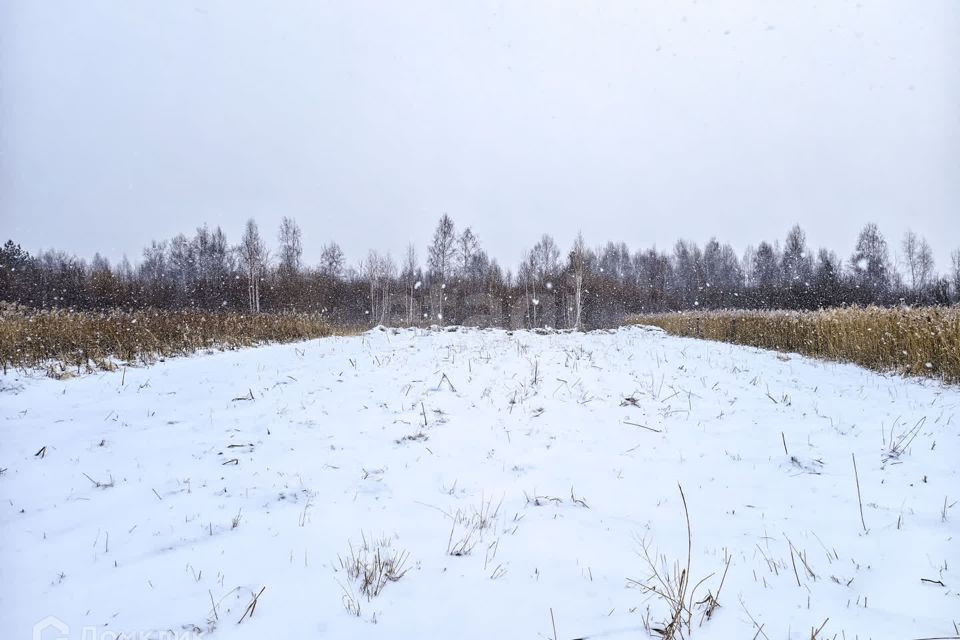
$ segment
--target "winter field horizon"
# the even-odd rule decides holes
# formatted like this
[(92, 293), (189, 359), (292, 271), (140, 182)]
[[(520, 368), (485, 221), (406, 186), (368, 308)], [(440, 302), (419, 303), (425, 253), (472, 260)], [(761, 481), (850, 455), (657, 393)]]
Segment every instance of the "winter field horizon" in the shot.
[(60, 380), (17, 369), (0, 378), (0, 489), (3, 556), (0, 625), (10, 637), (55, 638), (465, 637), (622, 638), (646, 637), (891, 638), (953, 637), (960, 622), (955, 572), (960, 565), (957, 416), (960, 388), (940, 382), (871, 372), (852, 365), (681, 337), (644, 326), (581, 333), (448, 327), (402, 329), (381, 327), (357, 335), (194, 355)]
[(170, 0), (0, 1), (0, 640), (522, 639), (535, 640), (960, 640), (960, 39), (960, 3), (697, 0), (405, 0)]

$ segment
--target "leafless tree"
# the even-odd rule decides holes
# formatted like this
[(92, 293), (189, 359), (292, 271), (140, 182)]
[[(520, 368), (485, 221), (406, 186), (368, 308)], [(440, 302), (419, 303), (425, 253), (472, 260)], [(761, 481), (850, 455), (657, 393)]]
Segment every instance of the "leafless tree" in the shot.
[(951, 253), (951, 274), (950, 274), (954, 291), (954, 300), (960, 302), (960, 247)]
[(139, 266), (138, 273), (144, 288), (144, 294), (147, 304), (155, 308), (161, 308), (167, 305), (166, 294), (167, 273), (168, 269), (167, 260), (167, 242), (152, 241), (150, 245), (144, 249), (142, 261)]
[(891, 272), (887, 243), (876, 224), (868, 223), (860, 232), (855, 248), (850, 260), (853, 277), (859, 286), (864, 286), (872, 290), (874, 294), (886, 291), (889, 285)]
[(370, 323), (387, 324), (390, 311), (390, 283), (396, 276), (396, 266), (389, 253), (381, 254), (371, 249), (368, 255), (364, 270), (364, 274), (368, 281), (370, 294)]
[(422, 285), (422, 277), (417, 256), (415, 245), (411, 242), (407, 248), (404, 264), (401, 275), (401, 279), (405, 290), (405, 297), (407, 316), (407, 323), (412, 325), (419, 316), (419, 307), (416, 303), (416, 296)]
[(342, 251), (335, 243), (325, 246), (318, 270), (303, 269), (300, 230), (289, 217), (281, 223), (278, 268), (268, 269), (269, 255), (254, 221), (250, 220), (238, 245), (230, 250), (221, 228), (197, 227), (196, 233), (150, 244), (136, 270), (125, 260), (115, 264), (98, 255), (89, 264), (62, 251), (48, 250), (33, 257), (11, 240), (0, 247), (0, 300), (37, 308), (105, 309), (110, 307), (169, 309), (196, 307), (273, 311), (289, 308), (320, 312), (337, 322), (420, 322), (429, 306), (438, 320), (483, 325), (586, 327), (620, 323), (627, 314), (701, 307), (782, 308), (812, 309), (847, 304), (898, 304), (912, 287), (911, 304), (943, 304), (960, 299), (960, 249), (954, 251), (945, 277), (936, 276), (930, 245), (920, 236), (908, 232), (898, 256), (905, 268), (904, 285), (889, 261), (887, 246), (874, 224), (864, 227), (848, 265), (827, 249), (811, 252), (799, 227), (790, 229), (782, 252), (777, 243), (762, 242), (739, 260), (731, 247), (712, 237), (702, 249), (692, 242), (679, 241), (670, 253), (650, 249), (633, 252), (622, 242), (608, 242), (596, 253), (588, 249), (579, 234), (561, 265), (554, 239), (544, 235), (526, 254), (518, 270), (505, 272), (481, 249), (471, 228), (457, 235), (449, 216), (442, 216), (428, 251), (429, 272), (421, 271), (414, 246), (408, 247), (400, 275), (390, 255), (373, 252), (358, 268), (346, 268)]
[(260, 286), (268, 260), (268, 252), (261, 237), (255, 220), (251, 218), (247, 221), (242, 239), (238, 249), (239, 260), (246, 274), (248, 285), (248, 299), (250, 312), (259, 312), (261, 299)]
[(478, 253), (480, 246), (479, 240), (469, 226), (460, 235), (457, 241), (457, 260), (461, 275), (468, 278), (474, 256)]
[(917, 257), (919, 246), (919, 240), (916, 233), (908, 229), (904, 236), (901, 246), (903, 254), (901, 259), (907, 275), (910, 279), (910, 284), (912, 289), (916, 290), (918, 281), (918, 270)]
[(301, 258), (302, 258), (302, 231), (294, 219), (286, 216), (282, 218), (278, 233), (278, 263), (275, 275), (275, 290), (277, 294), (276, 304), (288, 308), (296, 308), (296, 305), (305, 303), (304, 294), (302, 290), (303, 278)]
[(799, 225), (794, 225), (787, 235), (781, 260), (783, 275), (783, 282), (789, 287), (808, 283), (812, 272), (812, 261), (808, 253), (806, 243), (806, 235)]
[(574, 311), (573, 324), (575, 330), (580, 330), (582, 326), (583, 295), (587, 264), (587, 254), (588, 250), (583, 239), (582, 232), (579, 231), (570, 254), (570, 268), (573, 282), (574, 298)]
[(926, 239), (922, 237), (917, 257), (918, 267), (918, 285), (921, 290), (925, 289), (932, 284), (935, 274), (935, 268), (932, 250)]
[(731, 305), (742, 286), (743, 282), (743, 272), (733, 248), (728, 244), (721, 245), (716, 238), (711, 238), (704, 247), (702, 256), (704, 288), (702, 292), (704, 302), (712, 308)]
[(699, 306), (701, 302), (700, 297), (704, 288), (703, 259), (703, 252), (695, 242), (682, 239), (675, 242), (673, 254), (672, 287), (674, 296), (686, 306)]
[(444, 212), (435, 230), (432, 242), (428, 252), (428, 265), (431, 277), (431, 285), (430, 298), (433, 316), (438, 320), (443, 320), (443, 311), (447, 278), (451, 276), (455, 262), (457, 245), (457, 241), (453, 220)]
[(337, 243), (333, 242), (325, 245), (322, 251), (320, 261), (320, 271), (322, 275), (328, 278), (335, 279), (342, 277), (345, 260), (343, 252)]
[(433, 240), (428, 252), (428, 264), (432, 276), (442, 283), (451, 275), (457, 250), (455, 228), (452, 220), (446, 212), (441, 218), (434, 233)]
[(195, 291), (191, 286), (196, 279), (196, 264), (194, 246), (186, 236), (180, 233), (171, 240), (169, 247), (168, 267), (173, 278), (176, 294), (181, 303), (193, 300)]
[(193, 280), (190, 289), (194, 298), (193, 303), (209, 309), (220, 307), (224, 305), (225, 290), (228, 273), (232, 270), (231, 257), (225, 234), (218, 226), (212, 233), (205, 224), (197, 229), (189, 249), (193, 261), (192, 276)]
[(536, 278), (542, 284), (550, 280), (555, 277), (558, 271), (558, 261), (560, 252), (553, 238), (548, 234), (543, 234), (540, 239), (534, 246), (530, 253), (530, 263)]
[(910, 286), (914, 293), (922, 293), (928, 286), (933, 276), (934, 266), (932, 251), (926, 239), (917, 235), (913, 230), (908, 230), (905, 234), (901, 246), (903, 253), (902, 262), (910, 281)]
[(300, 227), (294, 219), (286, 216), (282, 218), (279, 233), (279, 268), (288, 275), (294, 275), (299, 273), (301, 268), (302, 248), (302, 233)]
[[(658, 251), (654, 247), (644, 251), (638, 251), (633, 258), (635, 275), (638, 289), (638, 297), (641, 305), (639, 310), (646, 311), (661, 311), (665, 309), (667, 304), (667, 293), (672, 271), (672, 264), (668, 255)], [(739, 270), (739, 263), (733, 255), (733, 259), (736, 263)]]

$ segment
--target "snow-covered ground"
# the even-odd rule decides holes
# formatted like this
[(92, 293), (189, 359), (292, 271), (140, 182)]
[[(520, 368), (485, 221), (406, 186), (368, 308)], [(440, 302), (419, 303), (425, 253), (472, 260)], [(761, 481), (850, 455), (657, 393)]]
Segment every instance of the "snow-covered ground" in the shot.
[[(666, 335), (637, 327), (582, 335), (470, 330), (374, 330), (367, 335), (198, 356), (63, 381), (7, 374), (0, 382), (0, 637), (25, 640), (37, 622), (68, 625), (71, 638), (159, 637), (264, 638), (639, 638), (667, 617), (664, 601), (643, 589), (651, 574), (642, 546), (686, 569), (688, 537), (680, 486), (688, 502), (692, 545), (690, 583), (706, 578), (693, 600), (717, 594), (727, 557), (730, 563), (712, 617), (702, 616), (708, 602), (694, 607), (693, 638), (807, 638), (823, 624), (819, 638), (911, 638), (954, 635), (960, 622), (960, 503), (960, 390), (926, 381), (881, 376), (855, 367)], [(369, 601), (342, 565), (367, 545), (370, 554), (407, 556), (405, 573)], [(257, 592), (256, 609), (238, 624)], [(41, 637), (64, 637), (51, 625)]]

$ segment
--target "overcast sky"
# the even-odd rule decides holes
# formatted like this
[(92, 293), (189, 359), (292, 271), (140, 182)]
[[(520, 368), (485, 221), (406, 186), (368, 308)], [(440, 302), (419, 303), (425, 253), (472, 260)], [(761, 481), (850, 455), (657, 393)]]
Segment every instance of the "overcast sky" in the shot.
[(814, 245), (826, 244), (848, 257), (862, 223), (875, 220), (894, 246), (908, 226), (929, 237), (941, 270), (951, 249), (960, 246), (960, 6), (956, 0), (776, 0), (586, 2), (580, 1), (154, 0), (0, 0), (0, 235), (14, 238), (30, 251), (48, 247), (138, 261), (143, 245), (208, 222), (237, 240), (245, 218), (255, 217), (272, 243), (281, 215), (295, 216), (304, 231), (305, 260), (316, 262), (323, 242), (337, 240), (354, 264), (371, 248), (400, 254), (411, 240), (422, 254), (438, 217), (447, 211), (459, 227), (472, 226), (488, 251), (510, 268), (545, 230), (566, 248), (579, 228), (594, 246), (610, 239), (669, 248), (680, 235), (701, 242), (714, 235), (738, 248), (783, 236), (798, 221)]

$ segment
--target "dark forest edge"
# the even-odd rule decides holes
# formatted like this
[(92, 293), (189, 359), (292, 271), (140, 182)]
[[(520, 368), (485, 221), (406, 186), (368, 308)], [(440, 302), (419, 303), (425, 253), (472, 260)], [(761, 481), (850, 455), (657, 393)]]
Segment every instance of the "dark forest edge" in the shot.
[[(547, 233), (529, 250), (515, 272), (505, 271), (485, 252), (472, 228), (459, 231), (446, 213), (439, 220), (422, 266), (411, 243), (399, 268), (391, 255), (372, 251), (357, 266), (348, 266), (337, 243), (324, 245), (319, 266), (307, 267), (302, 262), (302, 233), (295, 220), (283, 218), (275, 252), (270, 252), (254, 220), (249, 220), (239, 244), (231, 246), (220, 228), (199, 227), (192, 239), (182, 234), (169, 241), (150, 243), (136, 268), (125, 259), (115, 266), (97, 254), (89, 263), (62, 251), (48, 250), (32, 256), (11, 240), (0, 249), (0, 355), (5, 367), (46, 367), (50, 375), (148, 362), (174, 355), (351, 333), (376, 325), (407, 326), (452, 325), (512, 328), (592, 329), (639, 321), (677, 333), (855, 362), (875, 369), (898, 370), (957, 379), (957, 311), (945, 308), (960, 298), (960, 249), (953, 252), (948, 276), (937, 275), (928, 241), (908, 231), (900, 244), (900, 259), (892, 260), (887, 242), (875, 224), (864, 225), (847, 262), (828, 249), (810, 250), (800, 226), (791, 227), (783, 244), (763, 242), (738, 257), (731, 246), (712, 239), (703, 247), (681, 239), (668, 254), (654, 248), (633, 252), (622, 242), (589, 249), (580, 233), (565, 255)], [(748, 313), (772, 310), (809, 311), (803, 314)]]
[(960, 248), (954, 252), (946, 275), (937, 275), (928, 241), (909, 231), (898, 245), (896, 260), (876, 224), (865, 224), (847, 261), (828, 249), (811, 250), (799, 225), (789, 230), (782, 245), (763, 241), (738, 256), (731, 246), (712, 239), (702, 247), (682, 239), (668, 252), (652, 249), (633, 251), (624, 243), (609, 243), (592, 250), (580, 235), (566, 253), (545, 233), (527, 253), (516, 271), (505, 270), (485, 252), (472, 228), (458, 231), (449, 215), (442, 216), (428, 245), (425, 265), (411, 243), (399, 265), (390, 254), (373, 251), (355, 266), (349, 266), (336, 242), (324, 246), (318, 266), (303, 265), (302, 234), (295, 220), (283, 218), (274, 251), (269, 250), (254, 220), (249, 220), (239, 243), (231, 246), (222, 230), (199, 227), (192, 238), (182, 234), (169, 241), (150, 243), (136, 267), (125, 259), (114, 265), (99, 255), (88, 262), (56, 249), (31, 255), (11, 240), (0, 249), (0, 300), (31, 309), (93, 311), (191, 310), (257, 313), (267, 311), (317, 314), (330, 326), (416, 325), (445, 324), (511, 327), (595, 328), (621, 324), (628, 315), (697, 309), (783, 309), (812, 310), (844, 306), (948, 305), (960, 299)]

